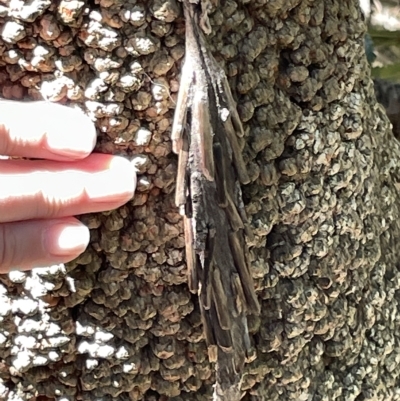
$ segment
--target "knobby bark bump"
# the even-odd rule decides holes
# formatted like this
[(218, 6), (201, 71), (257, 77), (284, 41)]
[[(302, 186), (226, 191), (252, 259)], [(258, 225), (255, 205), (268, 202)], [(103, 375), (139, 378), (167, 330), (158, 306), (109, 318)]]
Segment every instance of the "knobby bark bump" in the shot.
[[(400, 276), (398, 271), (399, 225), (398, 191), (400, 150), (382, 106), (377, 105), (363, 46), (365, 27), (357, 0), (251, 0), (222, 1), (211, 10), (207, 45), (218, 66), (224, 69), (243, 127), (244, 147), (242, 153), (250, 183), (241, 186), (244, 208), (254, 238), (249, 253), (250, 267), (262, 313), (248, 316), (248, 331), (257, 357), (246, 365), (241, 389), (246, 400), (396, 400), (400, 368), (398, 304)], [(133, 201), (118, 210), (82, 218), (91, 228), (92, 241), (88, 250), (74, 263), (25, 273), (15, 272), (0, 278), (0, 398), (8, 400), (112, 400), (210, 400), (215, 382), (215, 366), (209, 361), (197, 296), (189, 293), (182, 219), (174, 202), (177, 165), (170, 137), (184, 55), (185, 25), (180, 2), (174, 0), (77, 2), (44, 0), (25, 3), (10, 2), (0, 7), (1, 96), (16, 99), (44, 99), (80, 106), (95, 119), (99, 134), (97, 150), (134, 157), (139, 174), (138, 189)]]

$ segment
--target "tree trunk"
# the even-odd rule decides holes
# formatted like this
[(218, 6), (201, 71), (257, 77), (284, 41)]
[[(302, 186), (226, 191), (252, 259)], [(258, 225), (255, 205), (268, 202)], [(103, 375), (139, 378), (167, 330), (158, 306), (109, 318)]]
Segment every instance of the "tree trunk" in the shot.
[[(211, 16), (212, 33), (207, 39), (217, 61), (225, 67), (245, 131), (244, 157), (252, 183), (242, 187), (247, 214), (256, 239), (251, 250), (253, 275), (262, 315), (250, 319), (250, 330), (257, 358), (247, 365), (242, 388), (245, 400), (399, 400), (400, 326), (398, 311), (400, 217), (398, 203), (400, 149), (382, 107), (377, 104), (363, 46), (364, 24), (357, 0), (225, 0)], [(0, 323), (0, 398), (6, 400), (206, 400), (211, 398), (215, 376), (214, 366), (208, 359), (196, 296), (190, 294), (187, 284), (182, 221), (174, 202), (176, 162), (169, 137), (184, 50), (184, 24), (179, 3), (174, 0), (131, 1), (99, 0), (86, 2), (37, 0), (24, 5), (14, 2), (0, 8), (3, 27), (0, 81), (4, 98), (43, 99), (81, 106), (95, 119), (99, 134), (97, 150), (134, 157), (139, 174), (137, 193), (132, 201), (117, 211), (82, 217), (91, 229), (91, 246), (71, 265), (37, 269), (30, 273), (15, 272), (1, 278)]]

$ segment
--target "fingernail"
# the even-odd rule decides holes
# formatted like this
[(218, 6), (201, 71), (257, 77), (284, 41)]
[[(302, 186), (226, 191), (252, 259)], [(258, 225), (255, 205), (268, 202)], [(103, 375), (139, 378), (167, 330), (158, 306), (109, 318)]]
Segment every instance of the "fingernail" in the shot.
[[(52, 115), (45, 124), (46, 128), (46, 147), (51, 151), (61, 155), (73, 157), (88, 155), (93, 149), (95, 144), (96, 136), (94, 125), (90, 120), (81, 110), (55, 104), (47, 104), (47, 106), (52, 113)], [(64, 121), (64, 124), (60, 124), (60, 121)]]
[(57, 256), (68, 256), (75, 253), (77, 256), (85, 250), (89, 242), (90, 236), (89, 230), (86, 226), (79, 224), (73, 224), (57, 223), (47, 229), (44, 234), (44, 241), (45, 249), (51, 254)]
[(110, 163), (107, 170), (92, 177), (90, 184), (87, 185), (86, 191), (91, 200), (98, 202), (114, 202), (123, 201), (127, 202), (133, 195), (136, 185), (136, 174), (131, 163), (126, 159), (122, 157), (114, 157)]

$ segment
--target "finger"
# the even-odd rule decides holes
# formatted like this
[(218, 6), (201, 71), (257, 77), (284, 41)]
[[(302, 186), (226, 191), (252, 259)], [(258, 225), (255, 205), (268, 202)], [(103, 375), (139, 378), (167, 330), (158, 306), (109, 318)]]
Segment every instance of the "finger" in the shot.
[(101, 154), (92, 154), (85, 159), (74, 162), (60, 162), (45, 160), (0, 160), (0, 223), (24, 220), (62, 217), (114, 209), (124, 204), (132, 198), (136, 183), (136, 177), (132, 164), (124, 158), (116, 156)]
[(69, 217), (64, 219), (54, 220), (43, 220), (0, 224), (0, 273), (5, 273), (12, 269), (26, 270), (38, 267), (49, 266), (70, 261), (80, 255), (86, 248), (89, 242), (89, 230), (75, 218)]
[(91, 153), (95, 145), (96, 137), (95, 127), (88, 117), (84, 115), (82, 111), (78, 109), (47, 102), (20, 102), (4, 100), (0, 100), (0, 155), (15, 156), (56, 160), (82, 159)]

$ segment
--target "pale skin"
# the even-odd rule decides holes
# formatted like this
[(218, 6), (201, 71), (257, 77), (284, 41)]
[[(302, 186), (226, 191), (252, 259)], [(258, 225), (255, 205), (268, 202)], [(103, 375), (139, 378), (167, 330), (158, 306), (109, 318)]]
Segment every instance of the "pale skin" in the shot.
[(68, 262), (80, 255), (86, 248), (90, 239), (89, 231), (75, 216), (86, 213), (111, 210), (123, 205), (133, 197), (136, 183), (136, 176), (132, 165), (127, 159), (117, 156), (92, 153), (96, 140), (96, 133), (93, 123), (79, 110), (60, 105), (42, 102), (25, 103), (0, 100), (0, 155), (34, 159), (38, 160), (29, 160), (0, 157), (0, 274), (14, 269), (27, 270), (38, 267)]

